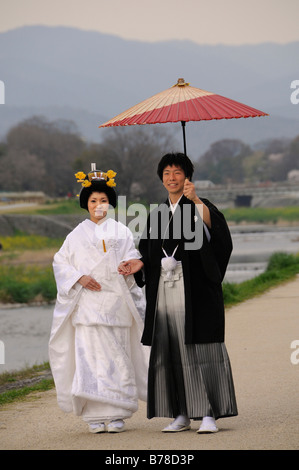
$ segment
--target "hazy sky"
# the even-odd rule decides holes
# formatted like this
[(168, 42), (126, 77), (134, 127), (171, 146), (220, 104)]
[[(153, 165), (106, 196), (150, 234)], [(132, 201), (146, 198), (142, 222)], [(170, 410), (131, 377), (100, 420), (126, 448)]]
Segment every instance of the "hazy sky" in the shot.
[(145, 41), (156, 41), (174, 39), (188, 39), (201, 44), (253, 44), (270, 41), (280, 43), (285, 43), (299, 40), (299, 0), (135, 0), (0, 0), (0, 31), (6, 31), (20, 26), (40, 24), (53, 26), (62, 25), (116, 35), (126, 39), (133, 39)]

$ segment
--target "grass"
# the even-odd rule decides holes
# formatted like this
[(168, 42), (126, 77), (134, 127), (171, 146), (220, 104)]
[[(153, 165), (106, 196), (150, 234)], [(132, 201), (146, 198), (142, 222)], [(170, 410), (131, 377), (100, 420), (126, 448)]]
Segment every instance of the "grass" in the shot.
[(227, 308), (261, 294), (270, 288), (278, 285), (295, 277), (299, 272), (299, 256), (285, 253), (275, 253), (270, 257), (266, 271), (252, 279), (243, 282), (239, 284), (233, 283), (223, 283), (223, 289), (224, 303)]
[(299, 222), (299, 206), (291, 206), (289, 207), (261, 208), (252, 208), (248, 207), (236, 208), (231, 208), (222, 210), (223, 214), (224, 214), (227, 221), (231, 222), (240, 223), (244, 222), (251, 223), (269, 223), (276, 224), (282, 221), (293, 223)]
[(7, 253), (16, 251), (37, 250), (52, 248), (57, 248), (61, 246), (63, 239), (59, 239), (53, 238), (37, 235), (30, 235), (22, 233), (17, 233), (13, 236), (1, 236), (1, 241), (3, 252)]
[(34, 385), (22, 387), (21, 389), (15, 389), (4, 392), (0, 395), (0, 406), (4, 406), (2, 405), (13, 402), (21, 399), (34, 392), (40, 392), (49, 390), (54, 387), (53, 386), (53, 380), (51, 379), (47, 380), (45, 379)]
[(28, 303), (33, 302), (38, 299), (42, 301), (49, 302), (56, 298), (57, 290), (52, 268), (51, 266), (46, 267), (19, 265), (15, 266), (5, 265), (0, 265), (0, 302), (5, 303)]
[(76, 199), (71, 199), (58, 202), (59, 201), (46, 203), (42, 208), (38, 208), (29, 212), (35, 214), (43, 215), (76, 214), (82, 214), (82, 208), (80, 207), (78, 198), (74, 198)]
[(3, 248), (1, 253), (0, 278), (0, 302), (5, 303), (28, 303), (40, 300), (47, 302), (54, 300), (57, 294), (56, 285), (51, 264), (45, 265), (34, 265), (27, 263), (22, 263), (18, 264), (16, 261), (19, 255), (28, 251), (34, 252), (48, 250), (60, 247), (63, 241), (59, 239), (52, 239), (47, 237), (32, 235), (18, 234), (12, 237), (2, 237), (1, 241)]
[(19, 371), (11, 372), (5, 372), (1, 374), (0, 375), (0, 388), (9, 382), (13, 383), (18, 381), (27, 379), (37, 375), (44, 371), (49, 369), (49, 364), (50, 363), (46, 362), (45, 363), (28, 368), (23, 369)]

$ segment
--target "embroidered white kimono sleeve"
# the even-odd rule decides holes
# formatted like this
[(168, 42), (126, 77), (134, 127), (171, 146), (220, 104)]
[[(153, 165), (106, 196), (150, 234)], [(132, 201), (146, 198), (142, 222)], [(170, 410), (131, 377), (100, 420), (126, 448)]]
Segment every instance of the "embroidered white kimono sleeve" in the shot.
[[(65, 411), (81, 415), (87, 402), (101, 403), (109, 409), (106, 414), (107, 419), (111, 414), (111, 407), (124, 411), (123, 415), (128, 416), (137, 409), (137, 399), (146, 400), (148, 357), (149, 352), (140, 342), (143, 326), (145, 307), (145, 301), (142, 291), (136, 284), (133, 276), (125, 277), (118, 274), (117, 267), (121, 261), (141, 257), (134, 245), (133, 237), (129, 229), (119, 222), (109, 219), (98, 225), (87, 219), (76, 227), (67, 237), (63, 245), (54, 258), (53, 266), (57, 287), (57, 296), (49, 344), (49, 358), (57, 393), (58, 404)], [(77, 282), (83, 274), (93, 276), (101, 284), (101, 290), (97, 292), (85, 289)], [(129, 344), (124, 345), (127, 340)]]

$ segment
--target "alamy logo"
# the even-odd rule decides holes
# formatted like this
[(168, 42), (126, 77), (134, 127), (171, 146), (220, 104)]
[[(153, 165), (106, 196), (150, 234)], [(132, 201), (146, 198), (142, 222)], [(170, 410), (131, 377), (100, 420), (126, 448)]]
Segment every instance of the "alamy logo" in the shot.
[(290, 87), (293, 89), (295, 89), (291, 94), (290, 99), (292, 104), (298, 104), (299, 102), (299, 80), (293, 80), (291, 83)]
[[(118, 221), (123, 223), (132, 233), (136, 241), (140, 238), (145, 239), (157, 240), (159, 239), (184, 240), (184, 250), (197, 250), (201, 248), (203, 241), (203, 204), (196, 205), (196, 212), (191, 215), (191, 204), (183, 204), (182, 207), (178, 205), (173, 214), (170, 207), (166, 204), (151, 204), (149, 216), (149, 230), (143, 230), (146, 224), (148, 216), (147, 208), (142, 204), (136, 203), (131, 205), (126, 209), (126, 196), (118, 196)], [(100, 224), (96, 229), (96, 236), (101, 239), (105, 236), (112, 238), (127, 238), (127, 232), (122, 230), (117, 226), (105, 225), (103, 228)], [(116, 220), (114, 208), (109, 205), (109, 218)], [(128, 223), (126, 219), (127, 215), (131, 219)]]
[(0, 81), (0, 104), (5, 104), (5, 86), (3, 81), (1, 79)]
[(293, 340), (290, 346), (292, 350), (293, 348), (294, 350), (291, 355), (291, 363), (294, 365), (298, 365), (299, 363), (299, 340)]

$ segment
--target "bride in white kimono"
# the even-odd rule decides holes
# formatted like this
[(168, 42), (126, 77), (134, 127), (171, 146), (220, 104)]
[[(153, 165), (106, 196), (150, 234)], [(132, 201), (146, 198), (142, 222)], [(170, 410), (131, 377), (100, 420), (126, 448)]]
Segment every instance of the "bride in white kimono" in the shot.
[[(60, 250), (54, 256), (53, 266), (57, 289), (57, 296), (49, 344), (49, 358), (56, 388), (58, 404), (62, 410), (82, 417), (88, 423), (90, 432), (122, 432), (125, 428), (124, 419), (130, 417), (138, 408), (138, 399), (146, 401), (147, 385), (148, 351), (140, 342), (143, 326), (145, 307), (145, 302), (142, 290), (136, 285), (133, 275), (125, 276), (118, 273), (118, 267), (124, 261), (141, 258), (135, 247), (132, 233), (125, 225), (107, 217), (108, 205), (116, 206), (116, 195), (114, 189), (106, 183), (113, 185), (114, 181), (101, 173), (96, 170), (80, 181), (84, 186), (80, 194), (80, 206), (88, 210), (90, 217), (78, 225), (66, 238)], [(87, 176), (80, 172), (79, 177)]]

